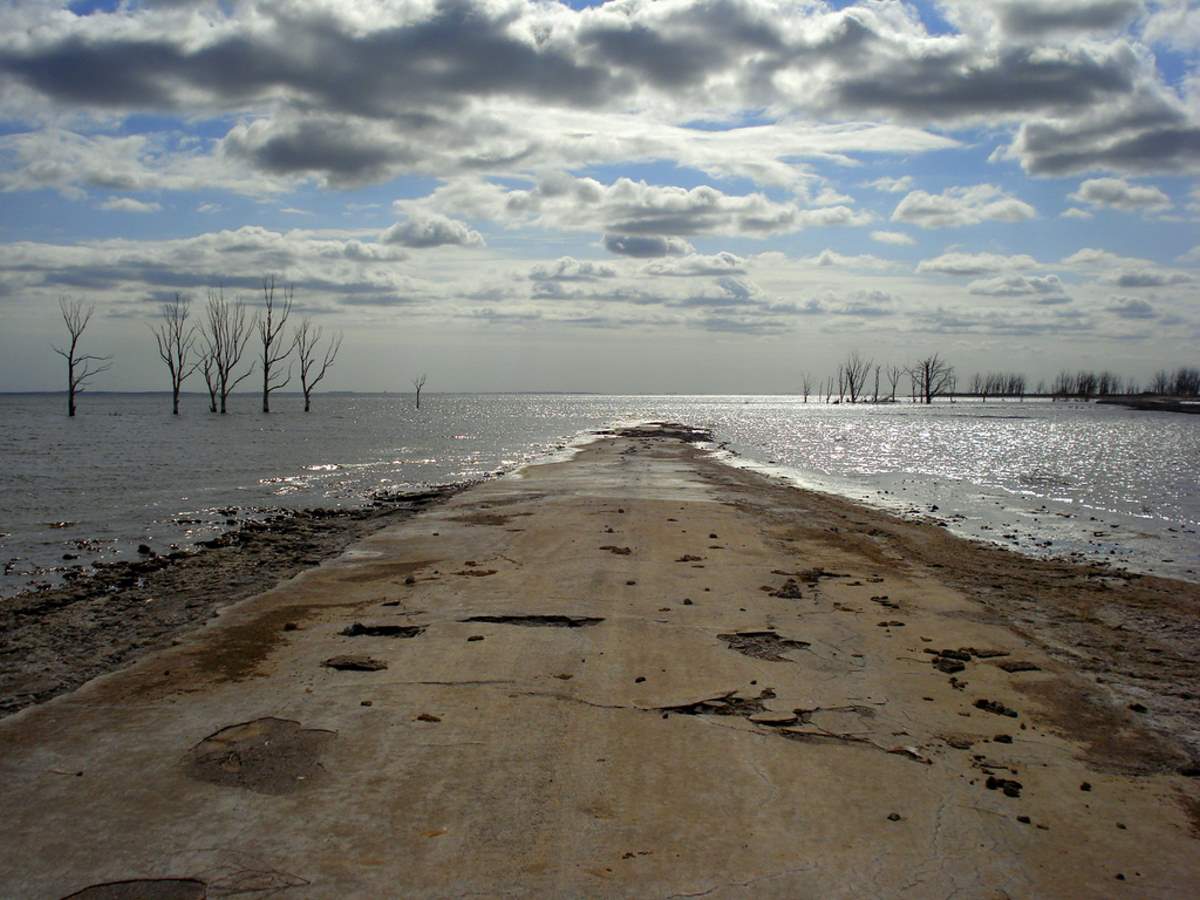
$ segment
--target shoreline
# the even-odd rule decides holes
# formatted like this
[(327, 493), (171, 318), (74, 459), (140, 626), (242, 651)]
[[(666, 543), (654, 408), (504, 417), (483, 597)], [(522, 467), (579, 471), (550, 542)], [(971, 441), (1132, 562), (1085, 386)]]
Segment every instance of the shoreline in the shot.
[(1118, 880), (1136, 883), (1139, 896), (1169, 896), (1200, 882), (1199, 699), (1189, 693), (1200, 672), (1191, 647), (1200, 626), (1200, 587), (1026, 558), (726, 465), (692, 444), (704, 433), (674, 425), (613, 429), (569, 459), (480, 483), (369, 532), (336, 558), (235, 603), (165, 647), (64, 695), (0, 719), (0, 768), (11, 802), (0, 828), (0, 888), (11, 897), (176, 888), (200, 896), (287, 889), (298, 896), (497, 894), (848, 896), (901, 893), (1030, 896), (1109, 896)]
[(470, 486), (452, 483), (423, 491), (380, 498), (363, 507), (294, 510), (247, 522), (195, 544), (195, 550), (94, 564), (93, 571), (51, 587), (28, 590), (0, 598), (0, 632), (6, 636), (0, 656), (0, 718), (73, 690), (96, 677), (118, 671), (146, 655), (168, 646), (214, 617), (225, 607), (267, 590), (301, 572), (335, 558), (355, 542)]

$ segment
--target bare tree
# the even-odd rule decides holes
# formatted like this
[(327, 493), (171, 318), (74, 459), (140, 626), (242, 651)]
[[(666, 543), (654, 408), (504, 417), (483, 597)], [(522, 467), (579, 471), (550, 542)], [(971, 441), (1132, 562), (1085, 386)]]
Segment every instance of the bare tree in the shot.
[(896, 391), (900, 378), (904, 371), (902, 367), (894, 365), (890, 365), (886, 370), (886, 372), (890, 387), (890, 400), (895, 403), (896, 397)]
[(76, 416), (76, 396), (83, 392), (89, 379), (110, 369), (112, 357), (80, 354), (78, 344), (94, 312), (94, 305), (84, 306), (81, 300), (62, 297), (59, 301), (59, 308), (70, 337), (68, 348), (64, 350), (56, 346), (52, 346), (53, 350), (67, 361), (68, 369), (68, 414), (70, 418)]
[(934, 398), (950, 390), (954, 382), (954, 368), (940, 358), (939, 354), (935, 353), (918, 361), (909, 371), (914, 385), (914, 391), (924, 404), (931, 404)]
[(190, 300), (176, 292), (174, 299), (162, 304), (160, 312), (160, 322), (150, 328), (156, 340), (159, 355), (168, 368), (171, 376), (172, 390), (172, 415), (179, 415), (179, 402), (182, 383), (202, 364), (203, 359), (191, 360), (196, 337), (195, 326), (187, 324), (190, 313)]
[(270, 413), (270, 394), (284, 387), (290, 382), (292, 371), (290, 364), (286, 376), (279, 376), (277, 366), (288, 358), (295, 346), (295, 336), (288, 342), (283, 333), (293, 305), (294, 288), (290, 286), (282, 290), (280, 298), (277, 302), (275, 276), (269, 275), (263, 279), (263, 292), (264, 308), (256, 317), (255, 324), (261, 347), (259, 358), (263, 377), (262, 412)]
[(874, 386), (872, 402), (877, 403), (879, 402), (879, 398), (880, 376), (882, 367), (878, 363), (874, 367)]
[(812, 386), (811, 375), (808, 373), (804, 373), (801, 377), (801, 383), (803, 395), (803, 401), (806, 405)]
[(304, 412), (309, 412), (311, 408), (311, 392), (324, 377), (336, 358), (342, 342), (342, 335), (339, 333), (331, 338), (323, 353), (318, 349), (322, 339), (322, 332), (319, 326), (313, 327), (311, 319), (305, 318), (295, 333), (294, 342), (299, 360), (301, 386), (304, 398)]
[(855, 403), (863, 393), (866, 386), (867, 379), (873, 364), (871, 360), (862, 358), (858, 351), (852, 351), (843, 365), (846, 390), (850, 396), (850, 402)]
[(207, 336), (202, 334), (205, 341), (204, 347), (200, 349), (200, 358), (199, 365), (205, 381), (209, 396), (209, 407), (210, 413), (217, 413), (217, 401), (219, 382), (216, 371), (215, 358), (207, 341)]
[(421, 391), (425, 384), (427, 379), (427, 375), (423, 373), (412, 380), (415, 391), (416, 408), (420, 409), (420, 397)]
[(230, 303), (225, 297), (223, 289), (209, 290), (203, 336), (206, 344), (206, 354), (210, 356), (220, 413), (226, 414), (228, 397), (237, 385), (253, 372), (253, 365), (239, 376), (236, 371), (252, 333), (252, 323), (248, 322), (245, 304), (239, 298)]

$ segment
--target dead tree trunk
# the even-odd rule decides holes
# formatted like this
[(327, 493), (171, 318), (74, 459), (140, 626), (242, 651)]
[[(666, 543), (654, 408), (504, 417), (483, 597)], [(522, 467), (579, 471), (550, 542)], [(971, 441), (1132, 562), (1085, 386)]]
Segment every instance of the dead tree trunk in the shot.
[(157, 345), (159, 355), (169, 369), (172, 387), (172, 415), (179, 415), (179, 403), (182, 383), (201, 365), (202, 360), (190, 361), (196, 336), (194, 326), (188, 326), (190, 301), (177, 292), (174, 300), (163, 304), (161, 308), (161, 321), (156, 325), (151, 326)]
[(420, 409), (420, 397), (421, 391), (425, 384), (427, 379), (427, 375), (423, 373), (412, 380), (415, 391), (415, 404), (417, 409)]
[(226, 415), (228, 398), (236, 386), (253, 372), (253, 365), (239, 376), (236, 371), (252, 333), (244, 303), (239, 299), (231, 303), (225, 297), (222, 288), (215, 291), (210, 290), (206, 309), (205, 340), (211, 353), (219, 404), (219, 412)]
[(77, 411), (76, 400), (78, 394), (84, 392), (88, 379), (111, 369), (111, 356), (80, 355), (79, 350), (79, 342), (94, 312), (94, 305), (84, 306), (81, 300), (62, 297), (59, 301), (59, 308), (68, 331), (70, 340), (66, 350), (52, 346), (53, 350), (67, 361), (67, 374), (68, 417), (74, 417)]
[(290, 384), (291, 370), (290, 364), (286, 377), (279, 378), (277, 366), (287, 359), (295, 345), (295, 338), (290, 342), (285, 341), (284, 330), (293, 305), (294, 288), (288, 287), (282, 291), (281, 301), (277, 303), (275, 277), (271, 275), (263, 279), (264, 310), (255, 318), (261, 348), (260, 361), (263, 379), (262, 413), (270, 413), (270, 394)]
[(299, 360), (301, 385), (304, 398), (304, 412), (311, 412), (311, 393), (318, 383), (322, 380), (333, 363), (341, 346), (342, 338), (340, 333), (332, 338), (322, 355), (318, 349), (322, 336), (321, 329), (312, 325), (311, 320), (306, 318), (295, 332), (294, 340)]

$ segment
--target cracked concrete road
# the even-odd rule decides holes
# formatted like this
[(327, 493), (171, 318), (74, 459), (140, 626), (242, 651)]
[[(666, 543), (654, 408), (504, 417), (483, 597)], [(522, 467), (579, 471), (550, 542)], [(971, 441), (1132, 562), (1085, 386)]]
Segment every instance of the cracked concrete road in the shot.
[[(1176, 773), (1179, 750), (1061, 662), (1029, 628), (1017, 630), (948, 568), (953, 538), (721, 465), (670, 433), (645, 428), (602, 440), (573, 458), (474, 488), (251, 600), (235, 605), (175, 647), (0, 722), (0, 771), (5, 797), (0, 829), (0, 895), (7, 897), (361, 896), (912, 897), (1184, 896), (1200, 891), (1196, 780)], [(339, 656), (372, 663), (344, 669), (324, 664)]]

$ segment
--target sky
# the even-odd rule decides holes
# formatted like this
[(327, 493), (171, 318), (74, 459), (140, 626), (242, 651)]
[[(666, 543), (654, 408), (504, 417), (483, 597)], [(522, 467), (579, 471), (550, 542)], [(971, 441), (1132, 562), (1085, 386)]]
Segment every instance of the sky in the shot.
[(1146, 381), (1158, 367), (1200, 363), (1200, 5), (1190, 0), (616, 0), (604, 4), (517, 0), (3, 0), (0, 12), (0, 312), (0, 391), (57, 389), (66, 376), (50, 345), (63, 339), (60, 297), (95, 305), (83, 350), (115, 357), (95, 389), (152, 390), (170, 386), (149, 331), (163, 301), (181, 293), (197, 315), (214, 288), (259, 304), (265, 274), (295, 286), (295, 317), (344, 335), (343, 350), (323, 389), (405, 390), (416, 373), (428, 372), (428, 390), (578, 390), (608, 392), (797, 392), (805, 373), (823, 379), (850, 351), (899, 366), (938, 351), (965, 380), (977, 371), (1024, 371), (1034, 383), (1065, 368), (1107, 368)]

